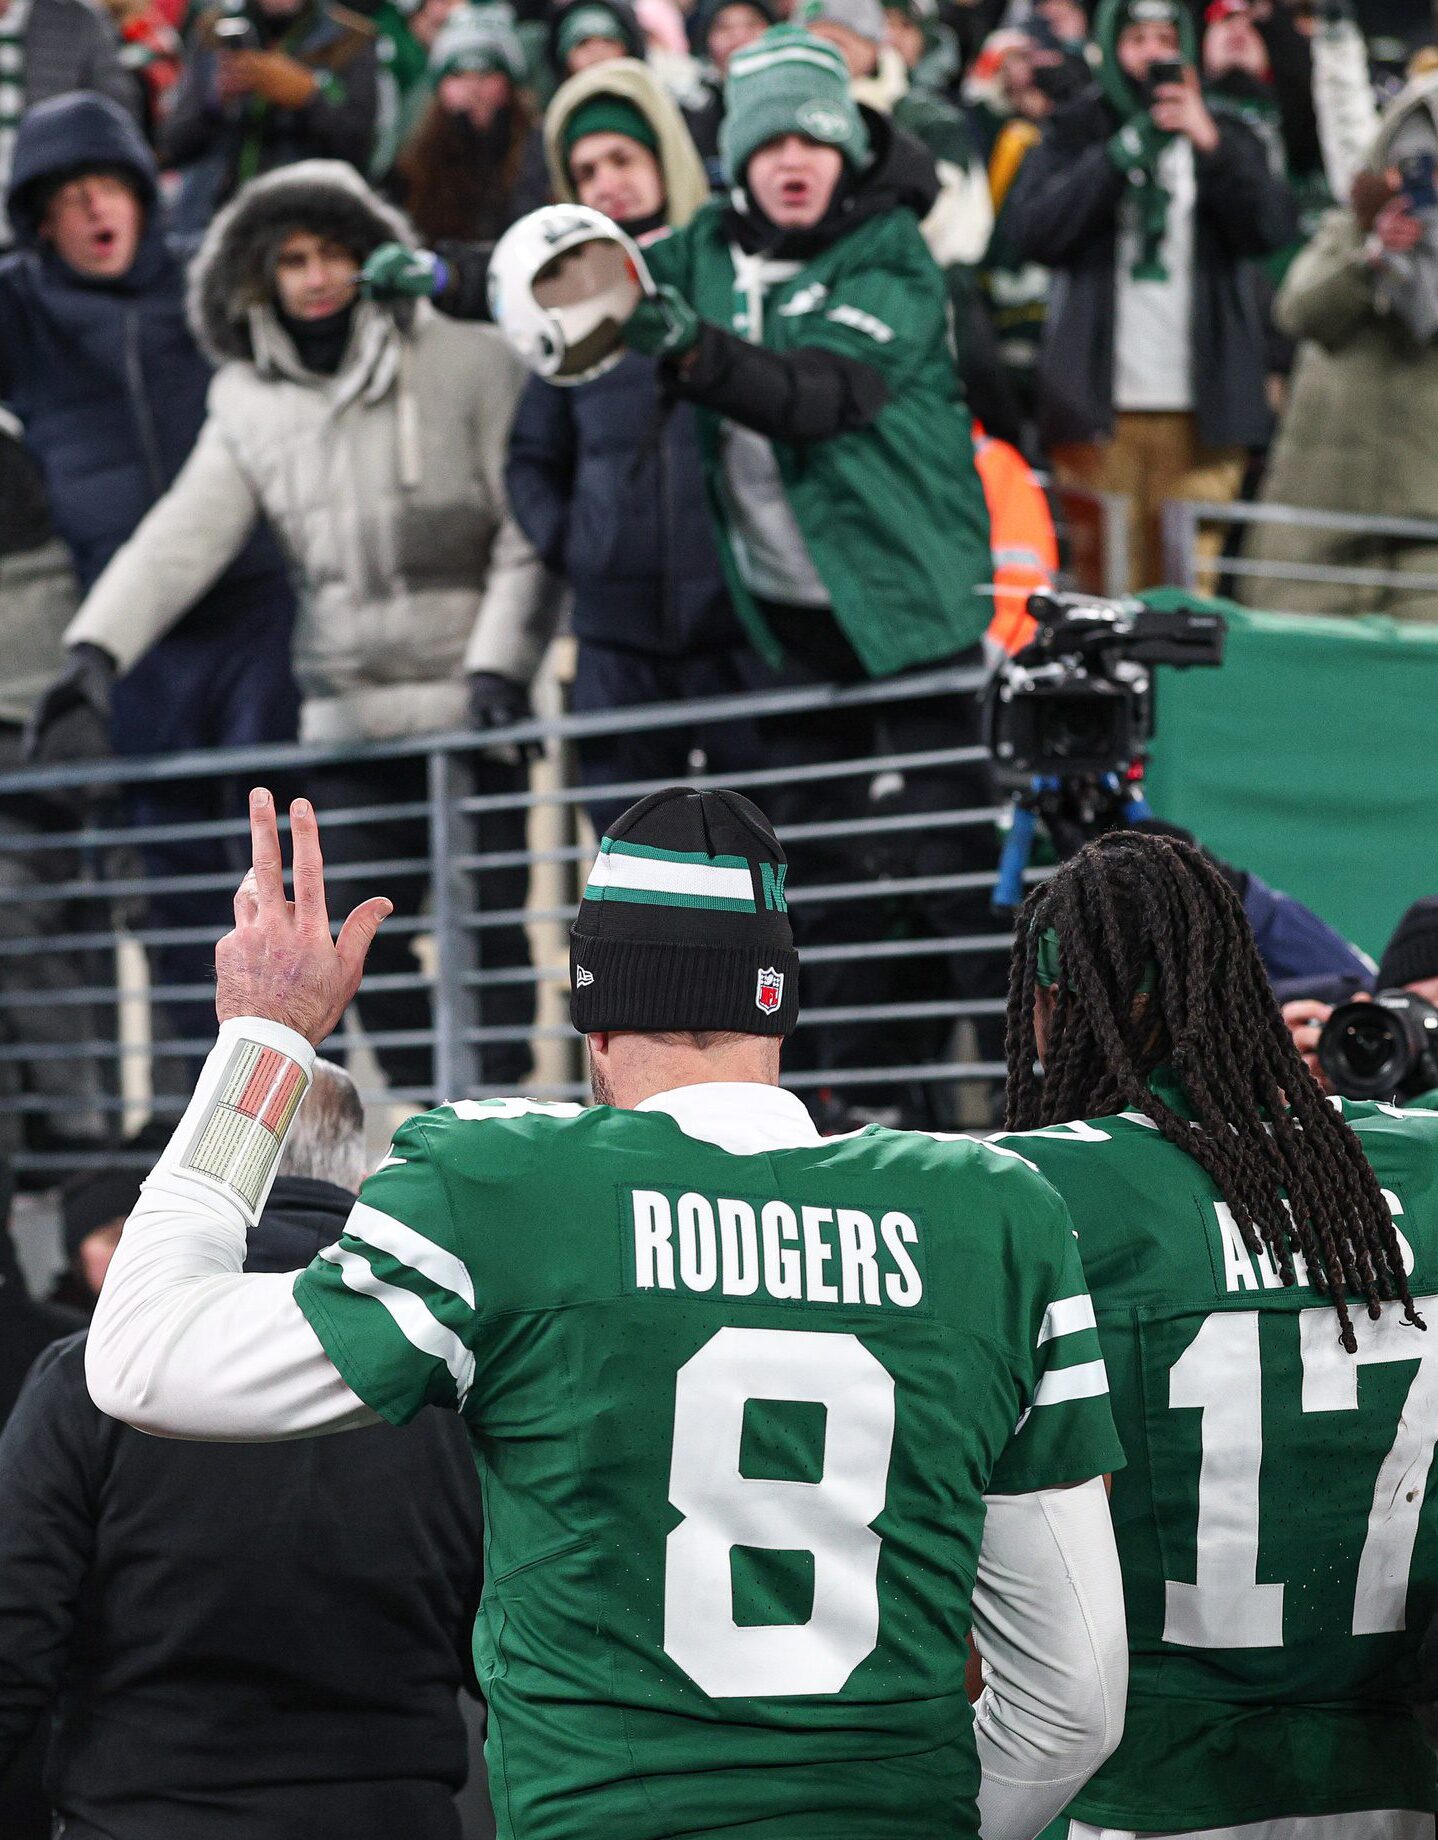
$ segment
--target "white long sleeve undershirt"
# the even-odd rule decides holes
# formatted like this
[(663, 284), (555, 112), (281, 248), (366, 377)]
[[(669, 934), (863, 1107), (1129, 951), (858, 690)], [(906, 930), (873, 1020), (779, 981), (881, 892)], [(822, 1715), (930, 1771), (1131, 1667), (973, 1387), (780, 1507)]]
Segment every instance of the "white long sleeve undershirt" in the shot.
[(1061, 1811), (1121, 1740), (1127, 1690), (1128, 1648), (1122, 1581), (1104, 1482), (1098, 1477), (1077, 1487), (989, 1498), (973, 1599), (974, 1636), (983, 1660), (985, 1688), (975, 1708), (975, 1732), (983, 1773), (979, 1800), (982, 1840), (1031, 1840)]

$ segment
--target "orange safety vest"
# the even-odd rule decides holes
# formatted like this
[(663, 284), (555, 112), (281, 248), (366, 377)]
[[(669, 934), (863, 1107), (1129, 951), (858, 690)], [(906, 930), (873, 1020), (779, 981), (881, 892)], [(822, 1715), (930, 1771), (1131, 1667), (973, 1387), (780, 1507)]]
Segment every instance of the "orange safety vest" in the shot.
[(975, 461), (989, 512), (995, 601), (987, 637), (1009, 657), (1023, 649), (1034, 633), (1035, 623), (1027, 611), (1028, 597), (1035, 589), (1051, 585), (1059, 563), (1057, 538), (1047, 500), (1031, 467), (1013, 445), (991, 437), (974, 421)]

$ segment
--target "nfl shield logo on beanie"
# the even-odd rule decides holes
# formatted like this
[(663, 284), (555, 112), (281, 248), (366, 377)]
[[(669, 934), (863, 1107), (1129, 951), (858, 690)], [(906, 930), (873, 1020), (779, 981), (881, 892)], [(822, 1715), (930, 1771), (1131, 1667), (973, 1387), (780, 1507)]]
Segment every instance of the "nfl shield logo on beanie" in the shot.
[(587, 882), (571, 936), (571, 1019), (579, 1032), (734, 1032), (771, 1036), (788, 1035), (796, 1024), (798, 966), (785, 895), (786, 859), (772, 828), (757, 806), (735, 792), (674, 788), (650, 795), (621, 816), (604, 837)]
[(781, 1006), (784, 982), (784, 975), (772, 967), (758, 970), (755, 1000), (756, 1007), (762, 1012), (769, 1013), (777, 1012)]

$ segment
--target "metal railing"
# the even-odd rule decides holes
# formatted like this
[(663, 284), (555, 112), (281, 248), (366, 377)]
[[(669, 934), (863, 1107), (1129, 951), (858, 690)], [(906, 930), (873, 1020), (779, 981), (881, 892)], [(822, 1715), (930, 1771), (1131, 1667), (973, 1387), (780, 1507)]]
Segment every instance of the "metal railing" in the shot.
[[(792, 860), (790, 896), (807, 979), (820, 993), (805, 1005), (786, 1082), (803, 1091), (835, 1086), (876, 1099), (920, 1088), (941, 1116), (961, 1089), (1002, 1077), (995, 1044), (1003, 987), (965, 974), (999, 962), (1010, 936), (988, 913), (997, 817), (971, 724), (957, 719), (983, 681), (979, 670), (948, 669), (841, 689), (806, 688), (528, 721), (484, 736), (460, 732), (335, 749), (296, 745), (29, 769), (0, 776), (0, 1126), (17, 1167), (36, 1173), (116, 1160), (113, 1146), (151, 1114), (172, 1119), (213, 1036), (212, 953), (248, 852), (244, 791), (257, 781), (273, 785), (282, 803), (320, 771), (373, 769), (377, 796), (319, 809), (334, 920), (366, 894), (411, 889), (384, 932), (421, 947), (422, 961), (368, 975), (360, 997), (363, 1040), (337, 1038), (328, 1051), (370, 1053), (386, 1070), (367, 1096), (413, 1107), (514, 1088), (493, 1076), (494, 1060), (534, 1058), (522, 1089), (541, 1097), (579, 1097), (585, 1092), (581, 1045), (566, 1022), (567, 931), (594, 847), (584, 808), (597, 798), (619, 806), (681, 778), (784, 804), (780, 833)], [(723, 724), (785, 725), (820, 718), (855, 723), (880, 741), (867, 752), (592, 786), (580, 783), (575, 754), (589, 737), (678, 736)], [(538, 765), (495, 786), (495, 753), (533, 745), (543, 750)], [(345, 849), (379, 823), (406, 837), (398, 853)], [(392, 797), (384, 781), (416, 776), (422, 762), (424, 796)], [(955, 703), (954, 742), (932, 727), (946, 698)], [(907, 731), (906, 716), (924, 706), (931, 721), (922, 734)], [(389, 1026), (374, 1027), (364, 1005), (379, 997)], [(178, 811), (173, 821), (146, 808), (158, 798)], [(512, 891), (496, 906), (492, 891), (506, 876)], [(825, 1041), (844, 1043), (837, 1063), (826, 1059)]]
[[(1164, 505), (1163, 546), (1166, 580), (1173, 585), (1195, 590), (1216, 574), (1232, 582), (1261, 581), (1268, 585), (1260, 603), (1282, 609), (1286, 603), (1278, 583), (1310, 583), (1365, 592), (1438, 593), (1438, 575), (1336, 560), (1348, 538), (1354, 554), (1378, 545), (1423, 544), (1438, 547), (1438, 520), (1358, 514), (1286, 505), (1243, 502), (1224, 504), (1202, 501), (1173, 500)], [(1336, 540), (1330, 547), (1334, 559), (1314, 562), (1278, 557), (1250, 557), (1226, 541), (1221, 556), (1203, 552), (1199, 537), (1205, 528), (1234, 533), (1262, 527), (1324, 533)], [(1381, 603), (1356, 610), (1382, 611)], [(1300, 600), (1300, 610), (1308, 610), (1308, 601)]]

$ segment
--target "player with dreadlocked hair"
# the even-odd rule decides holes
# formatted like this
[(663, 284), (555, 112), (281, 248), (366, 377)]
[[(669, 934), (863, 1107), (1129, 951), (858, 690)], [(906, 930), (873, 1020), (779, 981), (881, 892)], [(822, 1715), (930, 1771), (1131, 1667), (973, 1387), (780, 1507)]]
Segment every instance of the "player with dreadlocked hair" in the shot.
[[(1008, 1015), (1008, 1126), (999, 1143), (1032, 1161), (1070, 1206), (1104, 1359), (1069, 1375), (1064, 1396), (1108, 1382), (1129, 1465), (1113, 1479), (1112, 1505), (1128, 1604), (1130, 1677), (1124, 1740), (1044, 1840), (1128, 1840), (1153, 1835), (1226, 1840), (1432, 1840), (1438, 1771), (1412, 1717), (1421, 1637), (1438, 1601), (1438, 1491), (1425, 1488), (1438, 1426), (1438, 1340), (1422, 1333), (1438, 1302), (1438, 1118), (1389, 1106), (1325, 1101), (1291, 1045), (1238, 897), (1201, 849), (1128, 830), (1092, 842), (1029, 896), (1015, 937)], [(1370, 1320), (1355, 1333), (1348, 1299), (1362, 1300)], [(1043, 1332), (1057, 1339), (1080, 1326), (1059, 1316)]]
[[(1119, 831), (1098, 840), (1031, 894), (1015, 938), (1008, 1017), (1009, 1127), (1024, 1129), (1136, 1108), (1208, 1172), (1224, 1198), (1250, 1253), (1268, 1250), (1286, 1285), (1295, 1283), (1294, 1254), (1301, 1255), (1313, 1286), (1331, 1297), (1345, 1349), (1357, 1351), (1345, 1291), (1363, 1298), (1375, 1320), (1384, 1301), (1400, 1299), (1409, 1322), (1416, 1320), (1391, 1213), (1363, 1149), (1305, 1071), (1269, 987), (1242, 904), (1219, 869), (1199, 850), (1175, 840)], [(1194, 1117), (1179, 1115), (1152, 1079), (1166, 1065), (1189, 1101)], [(1042, 984), (1037, 960), (1048, 935), (1056, 937), (1062, 975)], [(1037, 1077), (1036, 1005), (1049, 989), (1044, 1078)]]

